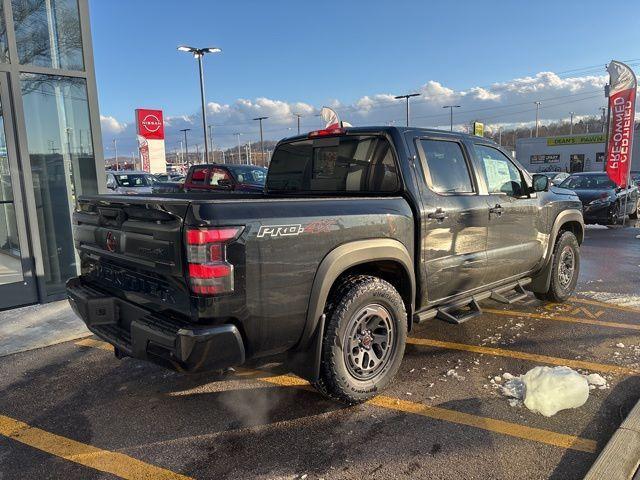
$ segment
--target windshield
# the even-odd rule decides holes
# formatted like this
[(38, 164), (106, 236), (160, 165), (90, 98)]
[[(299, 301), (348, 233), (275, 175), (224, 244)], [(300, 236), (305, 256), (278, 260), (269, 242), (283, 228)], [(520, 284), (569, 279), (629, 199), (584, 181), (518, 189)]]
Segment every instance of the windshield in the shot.
[(145, 187), (151, 186), (153, 182), (150, 175), (138, 174), (119, 174), (114, 176), (118, 185), (118, 186), (130, 188)]
[(264, 185), (266, 180), (267, 169), (262, 167), (242, 166), (230, 166), (226, 166), (238, 183), (245, 184), (253, 184)]
[(575, 189), (593, 189), (598, 190), (611, 189), (615, 189), (615, 183), (605, 175), (575, 175), (567, 178), (560, 186), (564, 188)]

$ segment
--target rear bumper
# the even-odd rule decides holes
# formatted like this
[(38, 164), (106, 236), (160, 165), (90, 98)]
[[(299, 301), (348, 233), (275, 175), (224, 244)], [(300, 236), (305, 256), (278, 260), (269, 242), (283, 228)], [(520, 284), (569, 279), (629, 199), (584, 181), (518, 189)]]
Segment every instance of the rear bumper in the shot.
[(67, 282), (67, 294), (71, 307), (93, 333), (116, 348), (116, 353), (120, 356), (128, 356), (153, 362), (179, 371), (192, 372), (209, 371), (243, 364), (245, 360), (245, 348), (239, 331), (235, 325), (202, 326), (156, 314), (137, 305), (105, 293), (83, 282), (81, 278), (73, 278)]

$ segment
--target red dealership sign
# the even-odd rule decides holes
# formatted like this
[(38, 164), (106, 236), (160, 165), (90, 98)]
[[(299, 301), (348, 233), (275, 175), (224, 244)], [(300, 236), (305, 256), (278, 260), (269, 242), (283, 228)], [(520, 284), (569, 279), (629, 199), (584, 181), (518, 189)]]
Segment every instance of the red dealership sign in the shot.
[(162, 110), (140, 109), (136, 109), (136, 114), (137, 134), (148, 140), (164, 140), (164, 125), (163, 121)]
[(634, 130), (634, 119), (637, 84), (635, 74), (627, 65), (613, 60), (608, 66), (608, 71), (610, 75), (609, 100), (609, 125), (607, 151), (606, 166), (607, 175), (619, 186), (626, 186), (630, 169)]

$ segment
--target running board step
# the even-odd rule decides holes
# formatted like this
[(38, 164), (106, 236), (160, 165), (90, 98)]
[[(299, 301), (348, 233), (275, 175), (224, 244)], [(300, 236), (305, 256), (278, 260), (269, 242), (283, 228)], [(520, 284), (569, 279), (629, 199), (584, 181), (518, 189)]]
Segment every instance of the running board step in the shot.
[[(459, 303), (437, 309), (436, 318), (452, 324), (460, 324), (465, 322), (482, 314), (482, 311), (478, 303), (475, 298), (471, 298), (467, 303)], [(467, 306), (467, 310), (463, 308)]]
[[(509, 305), (524, 299), (528, 297), (528, 293), (525, 291), (524, 286), (527, 283), (519, 282), (512, 286), (505, 287), (498, 289), (492, 291), (490, 298), (495, 301)], [(512, 291), (514, 293), (507, 294)]]

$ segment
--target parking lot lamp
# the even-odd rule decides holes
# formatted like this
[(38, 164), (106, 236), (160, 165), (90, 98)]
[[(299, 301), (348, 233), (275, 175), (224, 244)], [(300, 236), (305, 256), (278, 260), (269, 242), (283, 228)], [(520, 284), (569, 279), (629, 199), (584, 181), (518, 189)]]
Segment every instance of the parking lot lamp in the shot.
[(421, 95), (418, 93), (411, 93), (413, 94), (400, 95), (393, 97), (396, 99), (405, 99), (406, 103), (406, 126), (409, 126), (410, 120), (409, 99), (409, 98)]
[(447, 105), (442, 107), (443, 108), (449, 108), (450, 110), (450, 131), (453, 131), (453, 109), (455, 108), (459, 108), (462, 106), (458, 105)]
[(215, 47), (197, 48), (184, 45), (177, 48), (179, 51), (191, 53), (198, 61), (200, 82), (202, 117), (205, 151), (204, 156), (207, 160), (209, 157), (209, 141), (207, 135), (206, 104), (204, 85), (203, 60), (204, 55), (208, 53), (220, 53), (222, 49)]

